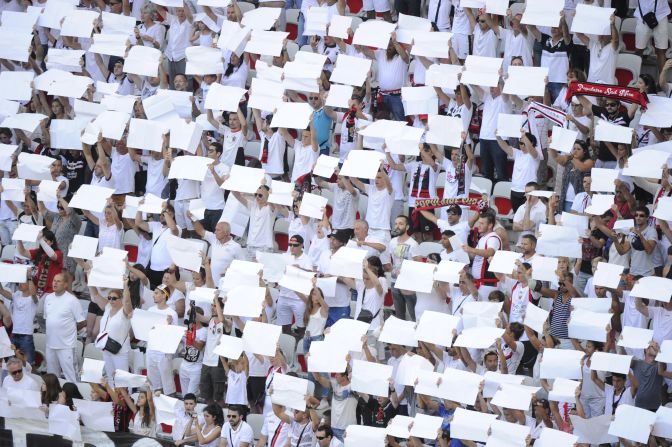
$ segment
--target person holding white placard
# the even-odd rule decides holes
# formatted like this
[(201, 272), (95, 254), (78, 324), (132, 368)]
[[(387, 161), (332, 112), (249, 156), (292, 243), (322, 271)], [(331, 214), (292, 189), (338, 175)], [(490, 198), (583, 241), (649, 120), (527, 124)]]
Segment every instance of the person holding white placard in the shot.
[(134, 29), (136, 40), (143, 45), (152, 47), (160, 50), (165, 39), (166, 28), (159, 23), (155, 22), (155, 20), (157, 13), (156, 6), (151, 3), (144, 3), (141, 8), (141, 23), (137, 26)]
[(168, 73), (171, 86), (175, 86), (175, 79), (176, 75), (185, 73), (186, 65), (186, 56), (185, 51), (189, 44), (189, 37), (192, 25), (192, 14), (189, 7), (178, 7), (174, 9), (174, 14), (170, 13), (167, 8), (161, 5), (157, 5), (157, 9), (169, 27), (166, 37), (166, 45), (163, 52), (168, 68)]
[(240, 108), (239, 107), (236, 113), (223, 113), (222, 116), (227, 115), (226, 125), (215, 118), (211, 109), (207, 109), (207, 114), (208, 120), (218, 131), (221, 136), (223, 149), (219, 156), (221, 163), (230, 168), (235, 164), (243, 165), (244, 155), (241, 160), (241, 151), (244, 147), (247, 133), (247, 122)]
[(480, 11), (477, 17), (473, 13), (471, 8), (466, 8), (465, 12), (470, 24), (473, 35), (473, 49), (471, 54), (475, 56), (488, 57), (497, 57), (498, 36), (494, 30), (497, 26), (496, 22), (492, 19), (491, 15)]
[(590, 54), (589, 70), (587, 78), (587, 82), (599, 82), (609, 84), (616, 84), (616, 79), (615, 74), (619, 43), (619, 33), (616, 27), (615, 15), (612, 14), (610, 18), (610, 35), (588, 36), (582, 33), (576, 33), (576, 37), (586, 46)]
[(564, 11), (560, 11), (561, 16), (559, 27), (552, 27), (550, 31), (550, 35), (542, 33), (536, 26), (531, 24), (527, 25), (527, 29), (542, 46), (541, 62), (540, 67), (549, 67), (548, 81), (547, 87), (553, 103), (558, 96), (566, 81), (566, 74), (569, 68), (569, 52), (572, 42), (572, 40), (566, 20)]
[(500, 78), (498, 85), (485, 90), (479, 86), (471, 86), (483, 99), (483, 111), (481, 125), (479, 134), (481, 162), (481, 172), (483, 176), (496, 182), (508, 179), (506, 169), (506, 153), (499, 148), (496, 139), (496, 133), (498, 117), (500, 113), (511, 113), (511, 104), (509, 95), (502, 94), (503, 84), (503, 80)]
[[(329, 313), (327, 323), (327, 327), (332, 325), (341, 318), (346, 318), (350, 316), (350, 304), (351, 296), (350, 289), (341, 280), (336, 283), (336, 292), (334, 297), (326, 297), (325, 301), (329, 307)], [(324, 251), (321, 255), (317, 264), (317, 269), (320, 273), (317, 277), (330, 277), (324, 273), (330, 270), (331, 257), (341, 248), (346, 245), (350, 238), (347, 232), (343, 230), (337, 230), (329, 235), (330, 250)]]
[(630, 405), (634, 406), (635, 402), (634, 398), (637, 393), (638, 384), (636, 378), (630, 371), (627, 376), (630, 382), (630, 386), (626, 387), (626, 374), (612, 372), (611, 376), (612, 380), (612, 384), (607, 384), (598, 376), (598, 372), (594, 370), (591, 373), (591, 379), (600, 389), (604, 390), (605, 398), (605, 414), (614, 415), (616, 410), (619, 405)]
[(531, 132), (521, 132), (519, 144), (519, 149), (511, 146), (498, 135), (496, 137), (499, 146), (508, 156), (513, 158), (514, 162), (511, 184), (511, 197), (512, 209), (516, 212), (525, 202), (526, 185), (537, 180), (537, 172), (540, 161), (540, 155), (537, 151), (537, 139)]
[[(392, 210), (394, 194), (394, 190), (388, 174), (384, 169), (379, 169), (373, 183), (365, 184), (360, 180), (355, 178), (351, 178), (352, 184), (368, 196), (366, 213), (362, 218), (367, 218), (362, 222), (366, 223), (372, 237), (384, 240), (387, 243), (390, 239), (390, 219)], [(355, 225), (355, 234), (357, 237), (357, 225)]]
[(222, 362), (225, 374), (227, 378), (227, 387), (224, 399), (225, 405), (237, 405), (248, 406), (247, 383), (250, 371), (248, 357), (243, 353), (239, 359), (233, 360), (228, 359)]
[(53, 293), (48, 294), (44, 299), (44, 315), (46, 323), (47, 343), (46, 359), (48, 372), (58, 375), (62, 372), (68, 382), (77, 382), (77, 370), (76, 365), (78, 361), (75, 356), (75, 347), (77, 339), (77, 332), (85, 326), (86, 322), (82, 314), (81, 306), (77, 298), (67, 291), (68, 284), (63, 273), (59, 273), (53, 277)]
[(514, 58), (518, 57), (521, 58), (523, 66), (529, 67), (533, 66), (532, 53), (532, 48), (534, 39), (531, 33), (528, 32), (527, 26), (520, 23), (523, 14), (513, 15), (511, 9), (507, 9), (507, 16), (511, 29), (498, 26), (494, 20), (493, 30), (503, 42), (504, 46), (503, 65), (504, 72), (506, 71)]
[(259, 130), (260, 139), (261, 139), (258, 158), (266, 174), (270, 175), (272, 179), (280, 180), (285, 171), (283, 161), (286, 148), (286, 143), (283, 139), (277, 128), (273, 128), (270, 126), (273, 118), (273, 114), (266, 114), (262, 117), (260, 110), (252, 108), (252, 111), (256, 125)]
[(109, 247), (117, 249), (122, 249), (122, 241), (124, 232), (123, 225), (120, 219), (119, 214), (111, 198), (109, 198), (101, 216), (99, 218), (87, 210), (82, 210), (82, 213), (89, 221), (98, 226), (98, 252), (102, 252), (105, 247)]
[[(539, 185), (535, 181), (530, 181), (524, 186), (525, 193), (524, 200), (514, 213), (513, 224), (513, 230), (521, 232), (519, 236), (529, 235), (533, 235), (537, 233), (540, 225), (546, 223), (547, 208), (545, 203), (537, 196), (530, 195), (530, 193), (539, 189)], [(518, 240), (520, 245), (521, 239)], [(513, 189), (512, 194), (513, 197)]]
[(133, 313), (127, 279), (125, 279), (123, 291), (117, 290), (110, 290), (105, 299), (99, 292), (97, 288), (89, 287), (91, 299), (104, 311), (100, 324), (100, 333), (96, 338), (95, 345), (102, 350), (105, 365), (105, 373), (109, 384), (114, 388), (114, 372), (118, 369), (127, 371), (129, 367), (128, 356), (130, 349), (130, 340), (131, 318)]
[(311, 401), (320, 402), (313, 397), (306, 396), (307, 406), (306, 411), (286, 408), (277, 404), (273, 404), (273, 412), (281, 421), (289, 426), (289, 430), (287, 444), (294, 447), (312, 447), (314, 443), (314, 433), (318, 426), (320, 420), (315, 410), (316, 405), (308, 403)]
[[(170, 395), (175, 393), (175, 386), (173, 376), (172, 362), (173, 354), (165, 354), (158, 351), (148, 350), (146, 356), (147, 360), (147, 375), (151, 383), (152, 391), (161, 390), (163, 394)], [(178, 315), (167, 303), (169, 296), (168, 286), (160, 285), (154, 291), (154, 300), (155, 304), (148, 311), (161, 314), (166, 316), (166, 323), (169, 325), (179, 325)]]
[(25, 258), (31, 260), (36, 269), (36, 273), (32, 280), (33, 280), (37, 289), (36, 293), (40, 298), (49, 293), (53, 292), (53, 280), (55, 276), (63, 271), (63, 254), (57, 244), (55, 236), (53, 232), (45, 228), (41, 231), (37, 241), (40, 247), (36, 249), (26, 250), (22, 241), (17, 241), (16, 245), (16, 249), (19, 254)]
[[(220, 161), (223, 155), (223, 147), (220, 143), (214, 142), (210, 142), (207, 147), (207, 157), (213, 160), (200, 186), (200, 196), (206, 209), (205, 208), (204, 218), (201, 223), (203, 228), (208, 231), (215, 231), (215, 227), (221, 217), (225, 204), (225, 199), (224, 192), (220, 187), (229, 175), (230, 168)], [(189, 217), (194, 225), (194, 229), (198, 232), (196, 228), (196, 224), (191, 217)]]
[(421, 259), (414, 253), (417, 249), (418, 245), (417, 241), (412, 237), (410, 232), (411, 222), (409, 217), (405, 215), (399, 215), (395, 220), (392, 233), (395, 237), (389, 242), (388, 251), (391, 256), (392, 264), (391, 279), (392, 293), (396, 317), (402, 320), (406, 320), (406, 312), (411, 320), (415, 321), (415, 316), (414, 312), (416, 300), (415, 292), (399, 290), (394, 285), (399, 274), (401, 266), (404, 260), (412, 259), (418, 261)]
[(117, 57), (111, 57), (112, 67), (111, 71), (108, 68), (111, 64), (105, 64), (100, 53), (95, 53), (94, 57), (97, 66), (107, 83), (113, 83), (119, 85), (117, 92), (121, 95), (131, 95), (134, 91), (134, 85), (123, 70), (124, 64), (124, 60)]
[(273, 230), (276, 216), (275, 205), (268, 203), (269, 187), (265, 185), (261, 185), (256, 192), (253, 200), (236, 191), (232, 192), (236, 199), (249, 210), (250, 215), (247, 242), (248, 259), (254, 259), (257, 250), (264, 251), (271, 251), (274, 245)]
[(337, 178), (336, 184), (329, 183), (320, 178), (315, 177), (317, 185), (330, 191), (333, 195), (333, 203), (331, 219), (331, 225), (334, 231), (343, 231), (348, 237), (348, 241), (354, 234), (354, 226), (359, 198), (359, 194), (348, 177), (338, 175), (340, 170), (336, 170)]
[(76, 267), (74, 259), (67, 257), (68, 248), (72, 243), (74, 236), (78, 233), (81, 226), (81, 220), (75, 211), (68, 207), (68, 203), (62, 198), (59, 198), (56, 207), (57, 212), (52, 212), (45, 207), (45, 202), (37, 201), (39, 213), (43, 216), (45, 225), (52, 232), (56, 242), (63, 252), (64, 259), (63, 262), (63, 269), (73, 273)]
[(639, 276), (650, 276), (654, 274), (654, 262), (653, 264), (654, 251), (658, 242), (658, 238), (654, 227), (649, 226), (649, 210), (646, 206), (641, 206), (636, 209), (634, 214), (635, 220), (635, 225), (631, 230), (622, 244), (618, 237), (612, 239), (614, 244), (619, 254), (623, 254), (627, 252), (631, 252), (630, 263), (630, 273)]
[[(440, 163), (446, 174), (446, 180), (444, 187), (443, 199), (456, 198), (466, 198), (469, 194), (473, 167), (475, 158), (471, 150), (471, 145), (467, 142), (463, 145), (464, 151), (460, 148), (449, 148), (450, 158), (444, 157), (443, 151), (439, 151), (436, 145), (430, 145), (438, 163)], [(444, 220), (448, 219), (446, 207), (440, 209), (440, 217)], [(458, 90), (463, 92), (460, 96), (466, 91), (465, 87)], [(467, 116), (471, 116), (470, 108)]]
[[(35, 284), (32, 280), (32, 268), (27, 268), (27, 276), (25, 282), (18, 283), (15, 291), (11, 292), (0, 285), (0, 295), (6, 299), (10, 300), (9, 309), (6, 313), (2, 311), (2, 326), (7, 327), (11, 327), (12, 331), (11, 336), (11, 340), (15, 347), (17, 349), (24, 353), (27, 362), (32, 365), (35, 358), (35, 349), (33, 337), (35, 316), (37, 311), (38, 301)], [(6, 310), (3, 302), (0, 311)]]
[[(406, 172), (408, 175), (409, 193), (408, 204), (409, 210), (408, 215), (411, 216), (417, 199), (432, 199), (437, 198), (436, 188), (436, 184), (439, 168), (431, 149), (428, 144), (422, 144), (419, 160), (408, 163), (395, 163), (391, 158), (389, 153), (386, 153), (388, 162), (391, 168), (398, 171)], [(420, 215), (412, 228), (415, 239), (420, 242), (426, 240), (430, 240), (430, 235), (434, 224), (429, 221)]]
[(332, 388), (331, 413), (331, 426), (335, 437), (342, 439), (346, 428), (350, 425), (357, 424), (356, 417), (356, 412), (358, 399), (351, 389), (351, 383), (348, 372), (342, 373), (334, 373), (330, 379), (319, 373), (311, 373), (319, 384), (328, 389)]
[[(660, 390), (662, 389), (663, 377), (672, 378), (670, 373), (666, 369), (665, 364), (654, 361), (660, 350), (658, 343), (652, 340), (645, 350), (644, 360), (641, 360), (633, 358), (631, 364), (632, 372), (636, 380), (637, 388), (637, 392), (635, 396), (635, 407), (642, 408), (655, 412), (662, 403)], [(619, 352), (623, 352), (621, 347)]]
[(3, 380), (2, 385), (3, 390), (13, 389), (35, 391), (40, 391), (40, 384), (24, 371), (23, 362), (15, 356), (6, 361), (7, 375)]
[(563, 167), (562, 180), (560, 192), (560, 203), (563, 208), (562, 210), (568, 212), (572, 209), (572, 204), (579, 193), (584, 192), (591, 194), (590, 187), (586, 189), (583, 181), (586, 176), (590, 176), (591, 170), (595, 163), (591, 158), (588, 144), (584, 141), (576, 141), (570, 154), (559, 154), (555, 149), (549, 149), (550, 156), (556, 161), (557, 165)]
[(214, 296), (211, 313), (212, 315), (208, 324), (205, 344), (203, 350), (203, 365), (201, 369), (201, 376), (199, 390), (199, 396), (209, 404), (216, 402), (222, 404), (225, 390), (225, 377), (223, 369), (221, 365), (222, 360), (214, 351), (219, 343), (222, 335), (231, 333), (231, 324), (225, 320), (223, 313), (223, 304), (222, 299), (218, 296)]
[[(201, 238), (209, 243), (211, 247), (210, 258), (210, 263), (212, 271), (212, 279), (215, 284), (219, 284), (220, 278), (223, 277), (228, 267), (234, 259), (242, 260), (246, 260), (245, 252), (239, 244), (232, 238), (230, 223), (222, 221), (216, 224), (214, 232), (206, 231), (203, 225), (200, 221), (194, 220), (194, 230)], [(193, 219), (191, 213), (187, 211), (189, 219)]]
[(153, 399), (153, 393), (150, 391), (140, 391), (137, 399), (134, 403), (126, 388), (120, 388), (122, 395), (126, 404), (134, 416), (129, 428), (132, 433), (143, 436), (156, 437), (156, 411)]
[(486, 213), (482, 213), (479, 217), (477, 223), (478, 234), (480, 235), (477, 245), (475, 248), (465, 244), (462, 248), (465, 252), (473, 257), (471, 273), (474, 279), (474, 283), (478, 289), (480, 300), (485, 301), (490, 292), (496, 288), (498, 282), (493, 273), (489, 271), (489, 260), (494, 254), (498, 250), (502, 249), (502, 242), (500, 237), (493, 231), (495, 222), (495, 218), (492, 214)]
[(339, 162), (342, 163), (346, 160), (348, 152), (356, 148), (358, 137), (358, 131), (362, 126), (363, 122), (373, 120), (373, 117), (363, 111), (363, 100), (359, 97), (354, 95), (349, 101), (349, 110), (345, 112), (336, 112), (330, 107), (325, 105), (323, 109), (327, 116), (334, 122), (341, 122), (341, 135), (339, 149)]
[[(303, 320), (307, 302), (309, 298), (285, 287), (280, 287), (277, 304), (277, 318), (275, 323), (283, 327), (283, 333), (291, 334), (292, 321), (295, 322), (297, 329), (297, 335), (302, 336), (305, 331), (305, 327)], [(304, 241), (300, 235), (292, 235), (289, 240), (289, 250), (291, 258), (290, 265), (297, 267), (302, 270), (310, 272), (312, 269), (312, 263), (310, 259), (303, 249)]]
[(317, 143), (317, 134), (315, 130), (311, 115), (311, 123), (309, 127), (301, 132), (301, 139), (296, 139), (284, 128), (279, 128), (279, 133), (288, 145), (294, 149), (294, 162), (290, 178), (290, 182), (295, 183), (298, 179), (311, 171), (317, 159), (318, 155), (319, 147)]
[(362, 280), (355, 280), (351, 278), (343, 278), (344, 283), (352, 289), (357, 290), (357, 298), (355, 308), (355, 312), (353, 318), (357, 319), (362, 311), (366, 310), (370, 312), (372, 316), (370, 330), (375, 330), (381, 326), (383, 321), (383, 307), (384, 297), (387, 292), (388, 287), (383, 268), (380, 259), (376, 256), (370, 256), (364, 262)]
[[(159, 222), (145, 222), (142, 218), (142, 212), (138, 211), (135, 217), (135, 225), (140, 229), (152, 235), (152, 241), (151, 256), (147, 274), (152, 287), (156, 287), (162, 283), (164, 271), (172, 264), (172, 260), (168, 252), (167, 243), (170, 234), (179, 237), (181, 233), (181, 228), (175, 224), (175, 212), (172, 205), (167, 204), (162, 212), (159, 216)], [(144, 197), (139, 203), (144, 203)]]

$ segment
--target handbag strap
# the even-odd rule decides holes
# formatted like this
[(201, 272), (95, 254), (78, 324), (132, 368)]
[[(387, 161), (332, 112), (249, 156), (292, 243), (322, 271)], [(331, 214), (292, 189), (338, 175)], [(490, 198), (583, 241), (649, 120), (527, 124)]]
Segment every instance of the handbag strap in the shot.
[[(641, 0), (639, 0), (638, 3), (638, 7), (640, 14), (640, 15), (643, 20), (644, 14), (642, 13), (641, 4)], [(655, 14), (657, 8), (657, 4), (658, 0), (655, 0), (654, 5), (653, 13)]]

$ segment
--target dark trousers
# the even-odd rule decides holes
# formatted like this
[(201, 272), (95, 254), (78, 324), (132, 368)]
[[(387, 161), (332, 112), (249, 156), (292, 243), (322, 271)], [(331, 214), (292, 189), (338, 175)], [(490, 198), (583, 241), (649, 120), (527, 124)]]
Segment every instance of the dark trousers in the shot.
[(481, 165), (482, 175), (494, 182), (498, 181), (507, 180), (506, 167), (507, 157), (505, 152), (500, 148), (496, 140), (488, 140), (482, 139), (480, 143)]

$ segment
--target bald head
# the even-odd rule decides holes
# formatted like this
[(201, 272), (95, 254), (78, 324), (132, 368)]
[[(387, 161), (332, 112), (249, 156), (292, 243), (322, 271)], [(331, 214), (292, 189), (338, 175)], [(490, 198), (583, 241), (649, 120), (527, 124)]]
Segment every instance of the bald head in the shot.
[(223, 222), (218, 222), (215, 228), (215, 236), (218, 241), (222, 243), (228, 242), (231, 238), (231, 228), (229, 223), (222, 221)]
[(67, 289), (67, 280), (63, 272), (55, 275), (52, 281), (52, 286), (53, 290), (56, 295), (60, 295), (64, 293)]

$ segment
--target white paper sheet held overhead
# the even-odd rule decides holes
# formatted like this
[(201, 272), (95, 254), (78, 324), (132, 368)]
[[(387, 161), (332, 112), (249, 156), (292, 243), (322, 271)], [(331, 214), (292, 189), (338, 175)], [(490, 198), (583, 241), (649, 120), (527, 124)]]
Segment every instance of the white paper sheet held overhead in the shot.
[(614, 418), (609, 427), (608, 434), (614, 436), (644, 444), (647, 443), (654, 424), (656, 420), (656, 413), (630, 405), (623, 404), (617, 406)]
[(603, 262), (599, 262), (593, 280), (593, 285), (615, 289), (619, 285), (624, 268), (623, 266)]
[(341, 373), (345, 372), (347, 366), (347, 362), (346, 358), (348, 354), (347, 348), (335, 343), (327, 341), (315, 341), (311, 343), (309, 354), (307, 360), (308, 368), (308, 372), (331, 373)]
[(526, 7), (521, 20), (521, 24), (528, 24), (545, 27), (558, 27), (560, 22), (560, 13), (563, 9), (565, 4), (564, 0), (530, 0), (526, 3)]
[(369, 394), (375, 396), (387, 397), (389, 390), (389, 383), (388, 379), (392, 378), (393, 368), (391, 365), (387, 365), (369, 362), (361, 360), (354, 360), (352, 367), (352, 378), (351, 387), (353, 391)]
[(671, 295), (670, 291), (672, 290), (672, 280), (665, 278), (651, 276), (641, 278), (636, 282), (631, 291), (631, 296), (635, 297), (651, 299), (664, 302), (666, 303), (670, 301)]
[(373, 180), (376, 176), (381, 165), (381, 160), (383, 160), (384, 156), (381, 152), (368, 150), (353, 150), (349, 152), (339, 174), (341, 176), (363, 178)]
[(631, 355), (624, 355), (601, 352), (597, 351), (591, 357), (591, 361), (590, 370), (607, 371), (619, 373), (627, 375), (630, 368), (632, 357)]
[(404, 259), (401, 265), (399, 275), (395, 283), (395, 287), (400, 290), (406, 290), (424, 293), (431, 293), (433, 289), (435, 265), (406, 259)]
[(561, 349), (554, 349), (548, 348), (544, 350), (542, 359), (540, 363), (540, 378), (547, 378), (551, 379), (559, 377), (574, 380), (581, 379), (582, 376), (580, 363), (583, 356), (583, 352)]
[(282, 328), (276, 325), (258, 322), (250, 320), (246, 323), (243, 334), (244, 351), (252, 353), (267, 356), (275, 356), (276, 349), (280, 334)]
[(595, 35), (610, 35), (610, 16), (615, 13), (615, 8), (606, 8), (601, 6), (584, 4), (577, 4), (575, 14), (572, 20), (571, 29), (571, 33), (579, 33)]
[(379, 341), (387, 343), (397, 344), (405, 346), (417, 347), (417, 340), (415, 332), (415, 323), (411, 321), (400, 320), (393, 316), (390, 316), (385, 322), (379, 338)]
[(499, 71), (502, 65), (503, 59), (470, 55), (468, 55), (465, 61), (465, 71), (462, 73), (461, 82), (465, 84), (470, 84), (485, 87), (494, 87), (498, 85), (500, 77)]
[(546, 86), (545, 80), (548, 75), (548, 67), (535, 67), (509, 66), (508, 71), (508, 76), (504, 84), (503, 93), (525, 97), (532, 96), (539, 96), (543, 97)]
[(380, 49), (386, 49), (390, 40), (391, 34), (396, 29), (396, 24), (389, 23), (384, 21), (370, 20), (360, 24), (355, 32), (352, 43), (355, 45), (361, 45), (368, 46)]

